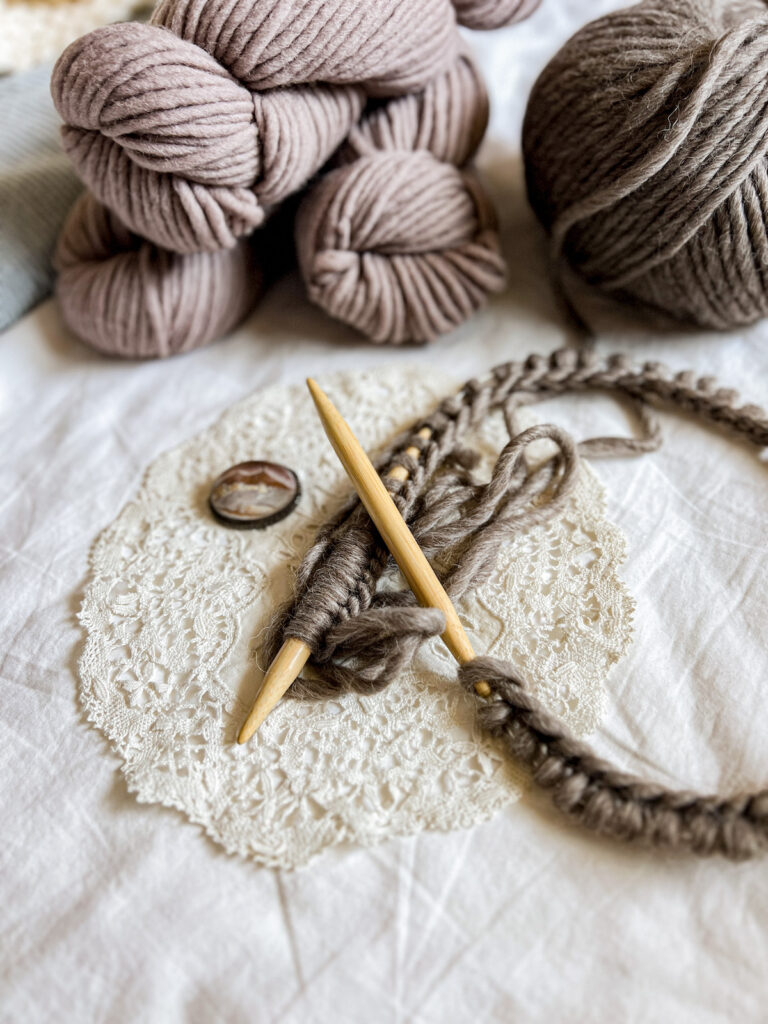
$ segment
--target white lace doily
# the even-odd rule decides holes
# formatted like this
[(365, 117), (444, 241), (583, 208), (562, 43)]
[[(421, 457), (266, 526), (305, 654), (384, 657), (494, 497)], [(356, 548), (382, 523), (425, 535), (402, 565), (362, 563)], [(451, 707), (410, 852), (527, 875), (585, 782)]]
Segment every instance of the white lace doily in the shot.
[[(375, 697), (350, 696), (317, 705), (283, 701), (247, 747), (233, 742), (260, 682), (259, 635), (276, 607), (290, 592), (292, 573), (318, 526), (346, 497), (350, 487), (325, 437), (304, 386), (261, 391), (232, 408), (212, 427), (151, 465), (139, 493), (95, 543), (80, 618), (87, 637), (80, 662), (81, 696), (89, 719), (103, 731), (122, 760), (127, 783), (139, 800), (177, 807), (227, 849), (273, 866), (299, 867), (328, 846), (344, 843), (373, 844), (393, 835), (473, 826), (517, 799), (524, 781), (520, 770), (497, 744), (475, 730), (472, 699), (455, 684), (455, 665), (439, 639), (425, 645), (411, 671)], [(579, 733), (591, 732), (600, 718), (606, 675), (630, 644), (634, 604), (616, 573), (625, 555), (624, 538), (606, 519), (602, 487), (588, 466), (564, 516), (522, 535), (505, 550), (493, 578), (458, 607), (477, 649), (517, 662), (545, 701)], [(324, 383), (368, 450), (381, 446), (459, 384), (436, 371), (410, 367), (332, 377)], [(253, 458), (283, 462), (299, 473), (304, 491), (298, 509), (266, 531), (232, 531), (212, 520), (206, 502), (211, 481), (227, 466)], [(500, 416), (491, 418), (479, 438), (489, 456), (498, 452), (506, 437)]]

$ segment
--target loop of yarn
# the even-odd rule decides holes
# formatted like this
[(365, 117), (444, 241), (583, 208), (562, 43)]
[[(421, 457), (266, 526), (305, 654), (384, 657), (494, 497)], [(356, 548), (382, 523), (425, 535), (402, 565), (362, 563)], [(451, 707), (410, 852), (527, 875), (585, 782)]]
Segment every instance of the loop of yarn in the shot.
[(763, 3), (725, 4), (712, 0), (648, 0), (607, 15), (582, 28), (547, 65), (531, 92), (525, 119), (523, 143), (529, 198), (551, 238), (555, 261), (565, 260), (588, 283), (630, 300), (639, 300), (675, 318), (714, 328), (728, 328), (752, 322), (768, 313), (768, 167), (768, 121), (763, 100), (768, 59), (768, 16)]
[[(661, 402), (695, 414), (763, 450), (768, 444), (768, 414), (754, 405), (740, 406), (737, 392), (689, 372), (673, 374), (656, 362), (637, 367), (624, 355), (600, 360), (592, 350), (565, 350), (499, 366), (483, 381), (472, 380), (396, 440), (377, 462), (394, 499), (454, 600), (485, 580), (503, 543), (522, 529), (546, 521), (564, 505), (578, 471), (579, 448), (610, 455), (646, 451), (658, 446), (658, 430), (647, 410), (642, 417), (645, 436), (636, 441), (603, 438), (577, 447), (563, 431), (543, 424), (511, 439), (500, 455), (490, 483), (482, 484), (471, 473), (477, 455), (462, 447), (462, 438), (492, 411), (501, 409), (509, 425), (514, 406), (570, 392), (603, 391), (640, 403)], [(493, 695), (489, 702), (478, 701), (482, 723), (507, 741), (512, 754), (530, 767), (537, 782), (552, 791), (556, 804), (582, 825), (620, 839), (741, 859), (768, 848), (768, 792), (725, 799), (677, 792), (627, 776), (593, 756), (585, 745), (571, 737), (531, 694), (514, 664), (480, 657), (461, 669), (459, 679), (470, 692), (481, 678), (491, 683)], [(433, 609), (417, 608), (412, 594), (378, 586), (393, 563), (360, 503), (354, 500), (322, 528), (299, 568), (294, 598), (273, 618), (263, 655), (270, 660), (285, 637), (300, 638), (312, 648), (311, 677), (299, 679), (290, 692), (297, 698), (316, 699), (346, 691), (373, 693), (389, 684), (413, 658), (419, 644), (443, 631), (443, 617)], [(556, 454), (536, 469), (523, 457), (528, 443), (545, 436), (555, 442)], [(410, 472), (405, 483), (387, 477), (388, 470), (401, 464)], [(426, 439), (419, 433), (426, 425), (433, 433)], [(417, 459), (406, 452), (412, 447), (421, 452)]]
[(300, 267), (312, 301), (377, 342), (429, 341), (459, 325), (505, 282), (505, 265), (501, 256), (494, 208), (476, 177), (465, 167), (484, 137), (488, 116), (488, 97), (477, 68), (467, 54), (462, 54), (450, 70), (434, 80), (422, 93), (373, 106), (351, 133), (339, 156), (341, 166), (330, 173), (304, 197), (297, 216), (296, 237)]
[(249, 240), (242, 240), (233, 248), (210, 253), (179, 254), (164, 250), (131, 233), (117, 217), (86, 192), (72, 208), (58, 246), (56, 260), (58, 272), (57, 293), (65, 321), (80, 337), (107, 354), (132, 358), (165, 357), (193, 349), (227, 332), (246, 315), (258, 299), (263, 278)]

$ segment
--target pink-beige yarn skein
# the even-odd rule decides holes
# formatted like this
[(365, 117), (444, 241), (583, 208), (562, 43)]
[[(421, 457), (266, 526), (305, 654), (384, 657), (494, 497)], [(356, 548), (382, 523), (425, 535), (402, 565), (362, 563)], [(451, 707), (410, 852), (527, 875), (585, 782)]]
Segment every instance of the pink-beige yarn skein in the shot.
[(652, 306), (673, 318), (720, 330), (746, 324), (768, 315), (768, 116), (765, 99), (768, 64), (768, 12), (761, 2), (724, 3), (719, 0), (647, 0), (589, 23), (567, 43), (544, 70), (531, 93), (525, 120), (523, 144), (530, 201), (551, 237), (554, 256), (590, 284), (628, 301)]
[(353, 326), (376, 342), (430, 341), (464, 322), (505, 280), (505, 266), (500, 250), (494, 210), (479, 181), (465, 166), (474, 155), (484, 135), (488, 118), (488, 99), (481, 76), (468, 54), (462, 54), (450, 70), (434, 79), (422, 93), (398, 99), (371, 110), (352, 131), (338, 158), (343, 165), (330, 173), (302, 199), (296, 225), (297, 253), (310, 298), (334, 317)]
[(180, 254), (163, 249), (129, 231), (117, 217), (86, 191), (71, 210), (57, 246), (57, 296), (64, 321), (81, 338), (103, 353), (130, 358), (158, 358), (190, 351), (228, 332), (252, 309), (262, 292), (263, 276), (258, 253), (251, 239), (240, 239), (232, 248), (211, 252)]
[(458, 47), (455, 12), (449, 0), (378, 0), (355, 4), (345, 0), (163, 0), (147, 24), (119, 24), (97, 30), (70, 45), (57, 62), (52, 79), (52, 96), (64, 123), (63, 145), (89, 189), (131, 230), (170, 250), (186, 252), (227, 248), (262, 224), (267, 210), (303, 186), (340, 144), (361, 112), (366, 95), (399, 95), (418, 89), (451, 64)]

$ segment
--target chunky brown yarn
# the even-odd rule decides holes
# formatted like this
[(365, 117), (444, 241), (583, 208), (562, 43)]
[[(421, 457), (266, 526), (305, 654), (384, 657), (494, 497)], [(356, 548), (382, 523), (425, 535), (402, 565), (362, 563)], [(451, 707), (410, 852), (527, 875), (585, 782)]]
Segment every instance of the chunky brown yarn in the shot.
[(337, 159), (341, 166), (324, 177), (302, 200), (295, 229), (300, 267), (311, 299), (331, 314), (379, 342), (430, 341), (462, 323), (491, 293), (502, 289), (506, 277), (493, 208), (477, 177), (467, 167), (486, 131), (489, 100), (480, 74), (468, 53), (462, 53), (449, 70), (434, 79), (422, 92), (371, 106), (349, 136)]
[(596, 20), (579, 31), (549, 63), (534, 86), (526, 112), (523, 141), (529, 198), (551, 238), (555, 260), (565, 260), (588, 283), (631, 301), (639, 300), (676, 318), (716, 329), (751, 323), (768, 313), (768, 165), (768, 126), (763, 99), (768, 58), (768, 10), (759, 0), (731, 4), (720, 0), (648, 0)]
[[(396, 502), (454, 600), (486, 578), (502, 544), (520, 530), (545, 521), (561, 507), (574, 482), (580, 453), (613, 455), (650, 451), (659, 444), (658, 428), (649, 403), (663, 403), (694, 414), (761, 448), (768, 446), (768, 415), (756, 406), (739, 406), (737, 393), (688, 372), (673, 375), (656, 362), (637, 367), (624, 356), (601, 360), (591, 351), (562, 350), (548, 358), (537, 356), (499, 366), (483, 381), (472, 380), (396, 441), (378, 463)], [(551, 791), (555, 804), (582, 825), (619, 839), (740, 859), (768, 848), (768, 792), (727, 798), (671, 791), (618, 772), (570, 735), (529, 691), (519, 670), (511, 663), (480, 657), (462, 668), (458, 677), (469, 693), (481, 678), (490, 682), (494, 695), (487, 701), (478, 700), (481, 722), (506, 741), (513, 755), (527, 765), (538, 783)], [(378, 588), (392, 563), (363, 508), (355, 500), (322, 528), (300, 567), (294, 598), (273, 621), (264, 654), (268, 661), (284, 637), (297, 637), (311, 646), (313, 675), (294, 684), (293, 696), (315, 699), (347, 690), (370, 694), (389, 684), (423, 641), (444, 631), (444, 618), (438, 610), (418, 608), (411, 593)], [(512, 436), (512, 412), (521, 404), (565, 393), (597, 390), (612, 393), (638, 404), (645, 432), (639, 439), (595, 439), (578, 446), (559, 428), (543, 425), (513, 436), (500, 455), (489, 484), (480, 483), (470, 473), (474, 455), (462, 447), (462, 437), (493, 410), (503, 411)], [(542, 466), (532, 470), (525, 458), (526, 445), (545, 436), (556, 443), (556, 454)], [(404, 465), (411, 475), (405, 483), (386, 477), (388, 468)], [(433, 432), (426, 441), (418, 432), (426, 425)], [(405, 453), (411, 446), (421, 451), (418, 459)]]

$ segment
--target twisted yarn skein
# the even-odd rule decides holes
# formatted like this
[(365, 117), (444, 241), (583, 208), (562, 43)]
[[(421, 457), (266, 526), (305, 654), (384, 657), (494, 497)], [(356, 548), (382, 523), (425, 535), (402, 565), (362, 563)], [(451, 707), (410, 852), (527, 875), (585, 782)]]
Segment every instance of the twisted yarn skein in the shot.
[(753, 322), (768, 313), (768, 121), (764, 99), (768, 57), (768, 12), (763, 2), (725, 3), (720, 0), (648, 0), (598, 19), (577, 32), (542, 72), (531, 94), (525, 118), (523, 143), (529, 199), (551, 237), (554, 258), (565, 261), (586, 281), (621, 298), (645, 303), (675, 318), (713, 328), (728, 328)]
[[(701, 417), (759, 448), (768, 447), (768, 414), (754, 405), (740, 406), (737, 393), (687, 371), (673, 375), (657, 362), (637, 366), (624, 356), (600, 360), (592, 351), (563, 350), (548, 358), (537, 356), (496, 367), (485, 381), (472, 380), (396, 441), (379, 460), (379, 468), (398, 507), (454, 600), (487, 578), (502, 543), (529, 526), (545, 521), (561, 508), (574, 483), (580, 453), (614, 455), (652, 451), (659, 443), (658, 426), (647, 402), (663, 402)], [(768, 850), (768, 791), (725, 798), (675, 791), (627, 775), (594, 756), (586, 745), (572, 737), (533, 695), (515, 664), (481, 656), (461, 668), (458, 681), (476, 698), (482, 724), (505, 740), (513, 755), (529, 767), (536, 782), (551, 791), (555, 804), (581, 825), (625, 841), (742, 859)], [(389, 684), (413, 657), (419, 644), (445, 630), (444, 616), (437, 609), (417, 608), (412, 593), (377, 588), (392, 561), (359, 502), (353, 501), (321, 529), (299, 569), (294, 599), (272, 621), (264, 654), (269, 660), (285, 636), (301, 639), (312, 649), (313, 678), (299, 680), (290, 691), (296, 697), (314, 699), (347, 691), (373, 693)], [(512, 414), (520, 404), (566, 393), (598, 390), (615, 394), (640, 404), (645, 435), (636, 439), (597, 438), (577, 446), (562, 430), (544, 424), (514, 436)], [(487, 484), (472, 477), (473, 454), (461, 446), (464, 434), (493, 410), (503, 411), (511, 435)], [(555, 442), (555, 454), (544, 464), (531, 469), (524, 456), (527, 445), (545, 437)], [(486, 703), (475, 695), (474, 683), (488, 680), (494, 694)], [(410, 471), (406, 482), (390, 478), (387, 471), (400, 464)], [(421, 452), (417, 459), (406, 453), (410, 447)], [(419, 432), (427, 425), (432, 433), (425, 439)]]
[(173, 251), (188, 252), (229, 247), (264, 222), (265, 210), (301, 188), (337, 148), (361, 112), (366, 95), (395, 95), (419, 88), (452, 62), (458, 44), (455, 17), (450, 0), (385, 0), (351, 6), (346, 0), (235, 0), (163, 0), (148, 24), (122, 23), (92, 32), (67, 48), (53, 69), (52, 96), (64, 123), (63, 144), (87, 186), (133, 231)]
[[(463, 320), (502, 279), (490, 203), (470, 173), (438, 165), (437, 160), (463, 166), (478, 145), (487, 120), (485, 89), (461, 47), (455, 20), (487, 29), (529, 14), (535, 3), (461, 0), (455, 12), (449, 0), (213, 0), (162, 0), (149, 25), (119, 24), (92, 33), (68, 47), (54, 70), (51, 93), (64, 120), (63, 143), (95, 198), (78, 203), (60, 236), (58, 293), (65, 319), (76, 332), (103, 351), (126, 356), (166, 355), (204, 343), (233, 326), (258, 300), (263, 274), (258, 269), (249, 285), (242, 276), (253, 254), (243, 242), (321, 167), (357, 121), (367, 97), (401, 97), (370, 108), (340, 164), (383, 149), (403, 149), (409, 156), (386, 156), (397, 179), (421, 174), (435, 187), (426, 210), (418, 207), (425, 188), (406, 180), (402, 190), (390, 190), (391, 214), (378, 205), (379, 226), (368, 237), (384, 251), (403, 242), (403, 260), (397, 252), (373, 284), (386, 298), (388, 314), (383, 330), (376, 310), (368, 317), (343, 309), (342, 288), (331, 289), (340, 314), (380, 338), (429, 338)], [(406, 219), (413, 214), (423, 235), (420, 251), (411, 259)], [(205, 312), (192, 325), (185, 302), (190, 294)], [(347, 213), (339, 204), (322, 218), (325, 231), (335, 233), (332, 217)], [(227, 249), (232, 257), (212, 258)]]
[(493, 207), (477, 177), (466, 167), (483, 139), (488, 122), (488, 99), (481, 75), (468, 53), (462, 53), (450, 69), (434, 79), (422, 92), (371, 106), (351, 132), (338, 157), (339, 166), (307, 192), (300, 205), (296, 225), (297, 254), (310, 298), (336, 318), (350, 324), (377, 342), (430, 341), (460, 324), (493, 292), (502, 289), (506, 278)]

